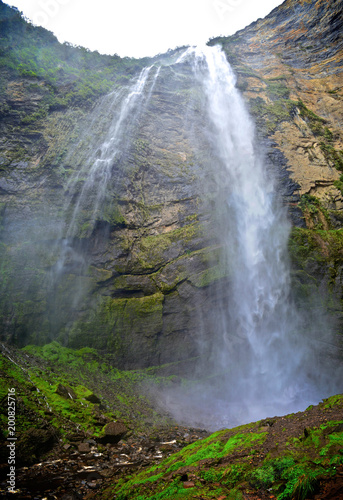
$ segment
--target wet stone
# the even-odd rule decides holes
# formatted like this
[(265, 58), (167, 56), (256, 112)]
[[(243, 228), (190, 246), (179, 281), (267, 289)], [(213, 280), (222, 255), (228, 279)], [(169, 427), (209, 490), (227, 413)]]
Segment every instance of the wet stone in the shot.
[(185, 489), (189, 489), (195, 487), (195, 483), (192, 481), (185, 481), (184, 483), (183, 481), (183, 486)]
[(104, 429), (104, 436), (99, 440), (103, 443), (110, 444), (115, 444), (119, 442), (126, 434), (128, 431), (127, 427), (122, 423), (120, 422), (112, 422), (108, 424), (107, 424)]
[(78, 446), (78, 451), (81, 453), (87, 453), (91, 451), (91, 448), (89, 443), (80, 443)]

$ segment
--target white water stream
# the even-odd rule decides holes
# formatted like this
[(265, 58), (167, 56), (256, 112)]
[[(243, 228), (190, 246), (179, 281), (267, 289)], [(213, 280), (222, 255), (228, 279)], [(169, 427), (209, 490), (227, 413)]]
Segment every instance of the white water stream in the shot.
[[(223, 52), (217, 47), (189, 48), (174, 64), (190, 63), (205, 102), (205, 123), (219, 169), (225, 172), (223, 214), (222, 246), (230, 269), (230, 295), (218, 301), (217, 336), (204, 340), (205, 353), (211, 352), (211, 364), (216, 366), (217, 376), (214, 388), (210, 381), (185, 394), (164, 394), (165, 402), (179, 420), (192, 424), (216, 428), (250, 421), (272, 415), (305, 409), (306, 405), (318, 402), (323, 396), (315, 383), (317, 366), (313, 359), (313, 352), (299, 333), (298, 314), (289, 301), (290, 275), (287, 257), (287, 244), (290, 228), (285, 211), (276, 193), (272, 172), (266, 169), (257, 146), (254, 126), (242, 98), (235, 86), (235, 77)], [(73, 238), (80, 236), (80, 224), (86, 227), (85, 233), (89, 237), (97, 220), (101, 220), (113, 177), (113, 163), (123, 150), (125, 142), (131, 139), (134, 125), (150, 100), (160, 69), (150, 67), (144, 69), (124, 97), (121, 91), (111, 94), (104, 99), (101, 106), (113, 111), (113, 118), (106, 130), (105, 137), (94, 149), (78, 173), (71, 178), (68, 185), (68, 202), (64, 208), (67, 218), (58, 261), (54, 269), (55, 278), (62, 274), (67, 263), (73, 261), (84, 265), (82, 254), (73, 247)]]
[[(303, 410), (310, 404), (319, 402), (327, 393), (320, 391), (321, 377), (309, 339), (302, 338), (299, 326), (298, 315), (289, 298), (290, 286), (290, 274), (287, 256), (287, 244), (290, 228), (285, 211), (276, 193), (272, 172), (268, 172), (261, 157), (256, 142), (255, 128), (240, 94), (235, 86), (236, 80), (225, 55), (219, 47), (189, 48), (178, 60), (178, 64), (189, 62), (204, 94), (208, 127), (216, 157), (225, 173), (225, 212), (227, 217), (222, 217), (223, 231), (222, 243), (230, 268), (230, 296), (220, 300), (217, 325), (217, 337), (203, 341), (206, 353), (211, 342), (212, 360), (217, 376), (210, 379), (201, 387), (194, 386), (187, 394), (174, 393), (167, 401), (167, 406), (173, 410), (177, 417), (188, 423), (216, 428), (250, 421), (269, 416)], [(189, 408), (187, 416), (184, 411), (183, 405)]]
[(65, 229), (60, 238), (60, 255), (54, 270), (56, 277), (62, 272), (67, 262), (73, 260), (80, 265), (84, 264), (82, 255), (73, 249), (71, 244), (74, 237), (80, 237), (90, 236), (97, 221), (103, 218), (107, 200), (111, 198), (111, 184), (113, 180), (113, 167), (119, 155), (123, 153), (126, 141), (129, 139), (136, 122), (150, 99), (160, 68), (154, 68), (155, 73), (149, 81), (149, 76), (153, 66), (144, 68), (138, 77), (127, 90), (122, 88), (107, 95), (93, 113), (93, 119), (81, 138), (80, 142), (71, 153), (75, 154), (75, 150), (82, 148), (82, 138), (92, 137), (92, 129), (103, 114), (110, 118), (110, 122), (103, 136), (93, 146), (88, 158), (81, 167), (69, 180), (66, 187), (68, 194), (67, 200), (63, 209), (66, 219)]
[[(232, 294), (229, 301), (231, 332), (222, 332), (229, 351), (220, 357), (221, 363), (232, 363), (231, 373), (236, 373), (237, 395), (243, 390), (248, 400), (256, 405), (267, 397), (274, 401), (283, 396), (282, 392), (288, 384), (289, 370), (284, 360), (289, 346), (289, 333), (285, 327), (289, 323), (287, 316), (290, 312), (286, 306), (289, 289), (289, 274), (285, 256), (289, 227), (284, 215), (275, 203), (274, 186), (256, 152), (255, 130), (241, 96), (235, 86), (235, 77), (225, 56), (218, 46), (194, 50), (195, 73), (202, 83), (207, 99), (208, 117), (214, 128), (218, 155), (225, 166), (228, 178), (227, 202), (229, 206), (230, 228), (225, 244), (229, 250), (232, 272)], [(232, 336), (241, 348), (231, 350)], [(230, 352), (239, 358), (228, 359), (226, 355)]]

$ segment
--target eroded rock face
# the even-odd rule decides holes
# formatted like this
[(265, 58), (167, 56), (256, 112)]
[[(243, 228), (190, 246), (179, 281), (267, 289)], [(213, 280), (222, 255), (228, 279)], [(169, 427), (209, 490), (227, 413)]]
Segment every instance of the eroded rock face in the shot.
[[(22, 345), (31, 342), (43, 343), (55, 339), (74, 347), (86, 345), (113, 352), (117, 364), (126, 368), (161, 364), (201, 355), (198, 339), (200, 326), (209, 338), (216, 335), (216, 305), (229, 294), (230, 269), (222, 264), (221, 229), (225, 180), (205, 127), (203, 105), (190, 65), (181, 64), (175, 72), (168, 54), (149, 72), (140, 111), (127, 122), (129, 132), (120, 136), (120, 151), (108, 166), (106, 179), (95, 186), (106, 186), (106, 192), (101, 199), (101, 210), (92, 213), (97, 189), (88, 191), (84, 167), (104, 158), (107, 134), (124, 98), (112, 101), (108, 95), (86, 108), (72, 106), (52, 109), (36, 121), (24, 120), (36, 114), (48, 92), (45, 82), (27, 77), (9, 80), (1, 100), (0, 180), (2, 235), (1, 258), (3, 266), (1, 317), (2, 337)], [(342, 219), (342, 200), (339, 169), (343, 169), (341, 121), (341, 32), (338, 28), (342, 2), (301, 2), (288, 0), (268, 16), (230, 38), (213, 40), (221, 43), (238, 77), (238, 84), (256, 121), (259, 138), (264, 145), (268, 166), (277, 178), (278, 188), (288, 205), (293, 222), (299, 226), (340, 227)], [(301, 197), (305, 194), (317, 197), (320, 205), (316, 214)], [(129, 86), (113, 91), (128, 96)]]
[[(102, 99), (90, 110), (69, 109), (52, 113), (39, 123), (39, 130), (29, 153), (23, 145), (23, 157), (19, 163), (10, 158), (13, 150), (4, 142), (3, 151), (9, 158), (3, 173), (3, 254), (8, 280), (4, 285), (3, 318), (3, 337), (20, 343), (43, 342), (56, 338), (74, 347), (88, 345), (115, 353), (117, 363), (130, 367), (164, 363), (198, 355), (199, 314), (203, 315), (206, 323), (211, 324), (211, 309), (216, 299), (212, 285), (227, 279), (227, 270), (219, 263), (220, 249), (218, 222), (215, 208), (218, 195), (217, 171), (211, 157), (212, 147), (205, 133), (197, 87), (190, 64), (180, 65), (177, 73), (163, 61), (157, 79), (155, 67), (149, 75), (141, 102), (136, 103), (129, 117), (122, 115), (122, 104), (131, 90), (123, 88)], [(109, 162), (106, 182), (94, 178), (89, 189), (87, 168), (102, 160), (108, 143), (116, 133), (120, 147)], [(24, 110), (31, 105), (30, 81), (10, 82), (5, 92), (9, 103), (17, 99)], [(12, 140), (15, 145), (24, 143), (28, 137), (18, 130)], [(97, 194), (103, 187), (107, 193), (97, 203), (102, 208), (95, 214), (94, 206)], [(10, 115), (3, 122), (3, 133), (8, 136), (12, 119)], [(112, 127), (123, 120), (124, 133)]]
[(214, 39), (211, 43), (221, 43), (238, 75), (238, 82), (247, 100), (251, 112), (278, 149), (286, 160), (286, 169), (296, 187), (294, 191), (295, 197), (290, 202), (297, 201), (297, 196), (307, 194), (318, 197), (327, 209), (340, 212), (342, 207), (342, 194), (337, 182), (343, 167), (342, 160), (342, 90), (341, 86), (342, 72), (342, 32), (340, 25), (343, 5), (341, 0), (335, 0), (329, 4), (324, 0), (300, 1), (286, 0), (281, 6), (275, 9), (265, 18), (254, 23), (232, 37)]

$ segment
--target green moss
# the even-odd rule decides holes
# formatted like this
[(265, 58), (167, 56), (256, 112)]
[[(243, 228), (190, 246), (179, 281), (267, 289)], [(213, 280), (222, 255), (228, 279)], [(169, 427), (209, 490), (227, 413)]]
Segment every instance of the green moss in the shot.
[(267, 435), (267, 432), (256, 433), (252, 433), (241, 434), (239, 433), (234, 436), (228, 440), (223, 449), (221, 456), (225, 456), (227, 455), (237, 448), (242, 448), (242, 449), (261, 444), (265, 439)]
[(215, 482), (220, 481), (223, 477), (223, 472), (216, 469), (211, 468), (211, 469), (204, 471), (201, 472), (200, 475), (201, 478), (205, 480), (203, 481), (210, 482)]
[(322, 141), (319, 145), (327, 161), (330, 165), (330, 166), (334, 166), (337, 170), (342, 171), (343, 171), (343, 151), (341, 150), (336, 150), (332, 145)]
[(320, 147), (324, 155), (327, 162), (330, 166), (334, 166), (337, 170), (343, 171), (343, 151), (335, 149), (332, 145), (334, 134), (326, 125), (325, 127), (326, 120), (316, 114), (305, 106), (306, 105), (300, 100), (293, 103), (298, 108), (300, 115), (306, 122), (314, 135), (321, 138)]
[(69, 332), (69, 346), (76, 348), (86, 345), (92, 346), (112, 352), (123, 358), (127, 350), (133, 341), (138, 342), (142, 341), (142, 338), (153, 338), (162, 328), (163, 324), (162, 315), (164, 295), (160, 292), (152, 295), (138, 298), (133, 298), (113, 299), (109, 297), (101, 298), (97, 306), (90, 314), (87, 321), (76, 321)]
[(103, 220), (104, 220), (109, 223), (112, 227), (125, 226), (126, 222), (124, 217), (121, 212), (119, 206), (117, 202), (113, 202), (110, 206), (105, 208), (103, 216)]
[(275, 102), (271, 104), (267, 104), (262, 98), (258, 97), (249, 101), (250, 108), (250, 112), (254, 115), (257, 122), (265, 127), (268, 133), (272, 133), (276, 130), (278, 125), (282, 122), (291, 120), (291, 111), (293, 106), (292, 102), (285, 99), (278, 98)]
[(262, 489), (267, 489), (271, 487), (275, 480), (275, 476), (274, 469), (272, 465), (266, 462), (262, 467), (258, 468), (249, 475), (249, 481), (252, 486), (257, 489), (264, 488)]
[(205, 287), (210, 285), (219, 280), (225, 277), (228, 277), (230, 273), (228, 267), (222, 264), (218, 264), (205, 270), (198, 274), (189, 277), (189, 279), (193, 285), (199, 288)]
[(337, 230), (326, 230), (297, 228), (293, 228), (291, 234), (289, 242), (289, 248), (291, 257), (294, 263), (303, 268), (311, 261), (321, 263), (334, 263), (336, 267), (338, 263), (343, 261), (343, 231), (339, 229)]
[(288, 87), (286, 86), (285, 81), (281, 78), (277, 79), (270, 79), (266, 81), (267, 85), (267, 90), (266, 88), (267, 93), (273, 97), (275, 99), (288, 99), (289, 97), (290, 91)]
[(202, 225), (197, 222), (193, 222), (182, 227), (166, 233), (144, 237), (139, 240), (138, 244), (133, 253), (133, 257), (137, 267), (146, 273), (150, 270), (156, 270), (166, 264), (171, 259), (167, 255), (171, 252), (173, 248), (179, 248), (178, 253), (182, 254), (192, 247), (192, 240), (202, 235)]
[[(36, 386), (40, 392), (30, 392), (25, 403), (43, 417), (48, 407), (52, 410), (53, 416), (51, 422), (64, 433), (71, 427), (78, 426), (96, 436), (100, 435), (103, 424), (98, 421), (98, 414), (97, 405), (89, 402), (86, 398), (94, 393), (100, 398), (103, 405), (108, 407), (107, 411), (102, 410), (102, 414), (106, 415), (110, 420), (121, 418), (125, 421), (134, 412), (136, 416), (135, 425), (137, 429), (141, 428), (146, 420), (163, 424), (166, 419), (157, 414), (147, 398), (139, 393), (140, 384), (164, 384), (165, 380), (143, 371), (121, 371), (113, 366), (114, 355), (99, 354), (95, 349), (87, 348), (76, 350), (63, 347), (56, 341), (41, 347), (28, 346), (23, 349), (24, 361), (28, 355), (36, 360), (34, 367), (24, 372), (16, 365), (6, 367), (6, 373), (13, 373), (13, 379), (22, 386), (21, 395), (26, 384)], [(74, 400), (64, 398), (55, 392), (59, 384), (70, 387), (77, 396)], [(1, 362), (0, 356), (0, 369), (2, 369)]]
[(223, 475), (222, 483), (227, 486), (231, 488), (240, 483), (243, 482), (248, 472), (251, 468), (250, 464), (246, 463), (242, 463), (240, 464), (232, 464), (225, 468)]
[(328, 409), (333, 407), (340, 403), (343, 403), (343, 395), (341, 394), (339, 395), (335, 395), (323, 400), (324, 404), (324, 409)]
[(314, 113), (313, 111), (309, 110), (301, 100), (295, 102), (295, 104), (299, 110), (301, 117), (306, 121), (314, 135), (319, 136), (324, 136), (325, 130), (323, 126), (325, 122), (325, 120)]
[(48, 113), (48, 110), (45, 108), (43, 107), (38, 110), (34, 112), (29, 115), (25, 115), (21, 120), (23, 124), (30, 124), (37, 121), (47, 117)]
[(307, 211), (312, 214), (318, 213), (318, 208), (320, 204), (319, 200), (315, 197), (307, 194), (303, 194), (305, 195), (302, 195), (300, 200), (299, 205), (303, 212), (306, 210)]
[(314, 236), (315, 233), (312, 230), (294, 227), (292, 231), (289, 241), (288, 247), (290, 252), (291, 258), (293, 262), (297, 267), (304, 268), (306, 263), (310, 259), (314, 259), (315, 261), (322, 260), (322, 258), (318, 244), (315, 239)]
[(238, 65), (240, 66), (235, 66), (235, 70), (236, 72), (239, 76), (256, 78), (261, 79), (260, 75), (253, 70), (249, 67), (248, 66)]

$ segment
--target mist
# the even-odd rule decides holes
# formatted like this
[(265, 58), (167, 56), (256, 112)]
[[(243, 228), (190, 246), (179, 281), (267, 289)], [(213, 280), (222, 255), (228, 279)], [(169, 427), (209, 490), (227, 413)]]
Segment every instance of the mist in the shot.
[[(199, 360), (195, 365), (192, 379), (181, 386), (159, 394), (158, 401), (174, 415), (177, 420), (186, 424), (213, 429), (237, 425), (276, 415), (282, 415), (303, 410), (308, 406), (342, 390), (342, 368), (328, 346), (336, 342), (325, 312), (315, 306), (315, 297), (310, 315), (299, 310), (292, 294), (289, 256), (287, 247), (291, 228), (289, 217), (278, 192), (275, 172), (266, 166), (263, 148), (258, 144), (254, 124), (237, 89), (235, 76), (220, 47), (189, 48), (178, 60), (177, 64), (188, 62), (193, 68), (194, 76), (200, 83), (203, 95), (203, 112), (207, 122), (207, 134), (214, 151), (217, 173), (217, 201), (216, 205), (222, 265), (227, 266), (228, 282), (217, 286), (216, 308), (212, 316), (212, 336), (199, 327)], [(201, 308), (198, 309), (199, 322), (204, 324)]]
[[(121, 368), (147, 368), (158, 359), (161, 364), (191, 359), (180, 383), (158, 392), (155, 387), (153, 397), (181, 423), (209, 429), (217, 429), (300, 410), (342, 390), (343, 373), (335, 349), (338, 343), (324, 308), (317, 306), (318, 296), (313, 298), (308, 312), (300, 308), (293, 293), (288, 243), (292, 225), (279, 189), (275, 165), (268, 165), (254, 125), (236, 85), (235, 75), (220, 47), (194, 47), (162, 57), (97, 101), (88, 113), (65, 111), (58, 129), (66, 150), (55, 169), (48, 164), (48, 173), (30, 186), (22, 183), (21, 191), (32, 188), (36, 197), (30, 211), (23, 200), (15, 201), (5, 220), (4, 240), (10, 249), (7, 258), (14, 285), (5, 290), (8, 295), (7, 312), (15, 340), (20, 346), (30, 342), (41, 344), (55, 339), (70, 347), (91, 346), (114, 356)], [(195, 280), (189, 280), (186, 260), (197, 260)], [(177, 296), (173, 294), (180, 283), (192, 290), (193, 295)], [(205, 262), (215, 275), (210, 285), (206, 282)], [(195, 233), (182, 233), (184, 241), (176, 231), (191, 227)], [(159, 197), (160, 181), (168, 185)], [(212, 256), (206, 262), (204, 246)], [(153, 297), (152, 305), (142, 300)], [(131, 298), (136, 306), (127, 307)], [(167, 311), (161, 312), (168, 298)], [(191, 226), (198, 217), (199, 226)], [(204, 231), (198, 237), (200, 223)]]

